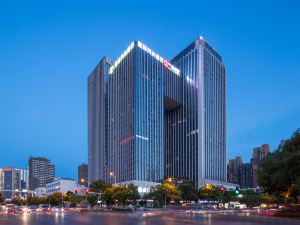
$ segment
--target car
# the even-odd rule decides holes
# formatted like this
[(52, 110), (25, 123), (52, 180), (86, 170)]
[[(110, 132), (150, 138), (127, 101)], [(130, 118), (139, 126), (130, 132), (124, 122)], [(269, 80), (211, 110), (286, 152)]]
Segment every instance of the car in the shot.
[(9, 208), (8, 206), (7, 213), (12, 214), (20, 214), (24, 213), (23, 209), (21, 208), (23, 207), (17, 206), (10, 206)]
[(56, 213), (63, 212), (64, 212), (64, 208), (56, 206), (54, 207), (52, 207), (51, 211)]
[(0, 205), (0, 214), (6, 214), (8, 209), (6, 208), (8, 207), (4, 206)]
[(25, 213), (28, 213), (29, 211), (29, 207), (27, 206), (21, 206), (21, 210)]
[(37, 212), (38, 208), (38, 206), (32, 205), (33, 206), (29, 206), (28, 211), (29, 212)]
[(37, 212), (47, 213), (51, 212), (51, 208), (49, 204), (43, 204), (39, 205), (39, 206), (37, 210)]

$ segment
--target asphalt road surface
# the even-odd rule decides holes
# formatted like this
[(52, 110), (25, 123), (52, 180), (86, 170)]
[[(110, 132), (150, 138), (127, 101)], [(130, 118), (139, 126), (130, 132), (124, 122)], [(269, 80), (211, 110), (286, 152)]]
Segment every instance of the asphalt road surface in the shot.
[(0, 215), (0, 225), (98, 225), (115, 225), (119, 224), (130, 225), (159, 225), (188, 224), (229, 225), (242, 225), (246, 224), (250, 225), (296, 225), (300, 225), (300, 219), (283, 218), (257, 215), (246, 213), (239, 214), (237, 213), (216, 213), (192, 214), (181, 211), (173, 211), (165, 212), (157, 211), (155, 212), (139, 212), (135, 213), (105, 212), (87, 212), (83, 213), (75, 212), (53, 213), (49, 214), (12, 214)]

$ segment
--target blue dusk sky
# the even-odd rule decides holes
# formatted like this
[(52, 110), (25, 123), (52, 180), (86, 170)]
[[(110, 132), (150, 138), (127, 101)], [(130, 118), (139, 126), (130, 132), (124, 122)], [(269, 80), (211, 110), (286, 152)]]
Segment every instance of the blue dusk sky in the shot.
[(268, 142), (272, 150), (276, 148), (281, 140), (289, 137), (300, 125), (300, 1), (263, 1), (259, 0), (245, 1), (113, 1), (12, 1), (0, 2), (0, 167), (15, 167), (26, 168), (29, 156), (41, 156), (49, 158), (56, 166), (56, 176), (77, 178), (77, 165), (87, 161), (87, 77), (103, 55), (116, 59), (133, 40), (140, 40), (165, 58), (170, 59), (194, 40), (198, 35), (202, 35), (222, 56), (227, 69), (227, 159), (240, 155), (247, 161), (251, 158), (252, 148)]

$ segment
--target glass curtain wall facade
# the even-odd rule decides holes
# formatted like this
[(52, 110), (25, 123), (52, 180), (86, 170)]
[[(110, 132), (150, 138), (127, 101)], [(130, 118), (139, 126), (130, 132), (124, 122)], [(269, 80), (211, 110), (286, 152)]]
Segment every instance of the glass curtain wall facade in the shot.
[(170, 63), (139, 41), (134, 41), (114, 63), (106, 58), (102, 59), (88, 79), (89, 113), (89, 183), (101, 178), (112, 183), (134, 180), (154, 182), (160, 181), (166, 177), (185, 177), (193, 180), (196, 186), (207, 180), (226, 182), (225, 131), (226, 121), (225, 116), (225, 68), (219, 55), (201, 38), (197, 38), (194, 42), (173, 59)]
[[(183, 76), (183, 88), (182, 107), (171, 115), (173, 127), (165, 130), (172, 133), (169, 135), (173, 142), (176, 148), (166, 146), (166, 176), (171, 177), (186, 177), (195, 181), (196, 186), (201, 186), (206, 183), (211, 183), (216, 185), (220, 185), (226, 181), (226, 88), (226, 78), (225, 67), (219, 54), (201, 37), (199, 37), (185, 49), (174, 58), (170, 62), (180, 69)], [(167, 157), (169, 153), (172, 157)]]
[(0, 169), (0, 193), (4, 199), (11, 199), (15, 196), (19, 196), (21, 191), (21, 178), (20, 169), (8, 168), (3, 168), (5, 169)]
[(108, 75), (108, 70), (112, 63), (110, 59), (105, 57), (100, 61), (91, 74), (88, 78), (88, 166), (88, 181), (94, 181), (100, 179), (104, 179), (105, 171), (107, 163), (107, 152), (109, 140), (108, 139), (108, 111), (107, 97)]

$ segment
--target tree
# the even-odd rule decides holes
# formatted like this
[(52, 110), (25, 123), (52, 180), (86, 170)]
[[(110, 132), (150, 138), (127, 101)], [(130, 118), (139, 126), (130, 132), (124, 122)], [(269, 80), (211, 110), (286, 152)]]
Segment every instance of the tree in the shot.
[(102, 199), (105, 203), (106, 202), (107, 205), (110, 205), (114, 203), (113, 197), (114, 191), (114, 187), (112, 186), (108, 186), (104, 191), (102, 195)]
[(128, 200), (134, 203), (135, 204), (136, 204), (136, 200), (141, 198), (141, 197), (138, 191), (138, 187), (133, 184), (129, 184), (128, 186), (127, 184), (128, 194)]
[(102, 193), (103, 193), (108, 186), (109, 186), (106, 182), (102, 180), (97, 180), (99, 181), (96, 181), (92, 183), (91, 183), (89, 187), (91, 192)]
[(267, 204), (280, 203), (284, 202), (284, 198), (281, 196), (280, 196), (273, 194), (271, 195), (267, 193), (262, 193), (261, 196), (261, 202)]
[(269, 194), (283, 197), (287, 200), (290, 199), (295, 200), (300, 194), (300, 130), (298, 129), (291, 137), (291, 138), (281, 142), (281, 143), (276, 151), (263, 158), (260, 163), (257, 173), (258, 181), (259, 185), (262, 187), (264, 192)]
[(1, 194), (0, 195), (0, 204), (4, 202), (5, 201)]
[(86, 197), (87, 200), (90, 205), (92, 206), (96, 205), (97, 197), (93, 194), (88, 194)]
[(142, 197), (140, 202), (139, 203), (140, 206), (147, 206), (147, 200), (150, 198), (149, 193), (145, 193)]
[(55, 192), (57, 193), (53, 193), (53, 194), (48, 196), (47, 199), (48, 203), (52, 205), (60, 205), (62, 204), (62, 200), (63, 201), (69, 200), (67, 198), (67, 195), (65, 194), (59, 193), (61, 192)]
[(164, 184), (158, 185), (156, 186), (151, 188), (148, 197), (154, 200), (154, 205), (157, 206), (161, 207), (162, 206), (165, 204), (167, 204), (171, 201), (178, 201), (181, 199), (179, 190), (177, 189), (175, 185), (167, 183), (162, 183)]
[(200, 188), (199, 191), (199, 198), (204, 200), (217, 201), (221, 200), (222, 196), (222, 194), (220, 190), (213, 185), (207, 184)]
[(187, 201), (198, 201), (198, 197), (197, 190), (193, 185), (189, 184), (183, 184), (178, 187), (178, 189), (179, 189), (182, 200)]
[(77, 195), (73, 193), (69, 193), (67, 194), (68, 200), (69, 201), (70, 201), (72, 207), (77, 205), (78, 204), (82, 201), (83, 201), (83, 198), (82, 197)]
[(271, 194), (276, 194), (280, 195), (282, 193), (287, 190), (290, 184), (288, 176), (285, 176), (284, 161), (282, 152), (278, 151), (275, 151), (275, 152), (268, 155), (261, 160), (259, 167), (257, 171), (258, 182), (265, 192)]
[(177, 201), (181, 200), (180, 192), (179, 191), (175, 185), (167, 183), (165, 183), (160, 186), (160, 187), (166, 194), (167, 192), (167, 198), (168, 202), (171, 201), (179, 202)]
[(125, 207), (126, 201), (128, 199), (129, 195), (129, 191), (127, 187), (125, 186), (119, 185), (121, 186), (116, 186), (114, 187), (114, 191), (112, 197), (112, 199), (116, 201), (121, 202), (123, 207)]
[(22, 205), (26, 205), (26, 200), (25, 200), (22, 198), (18, 197), (14, 197), (11, 201), (11, 204), (19, 205), (22, 206)]
[(240, 199), (240, 203), (246, 204), (248, 206), (246, 207), (250, 207), (259, 206), (261, 204), (262, 200), (261, 196), (257, 193), (251, 190), (245, 190), (247, 191), (242, 191), (241, 193), (242, 197)]
[(233, 201), (237, 201), (238, 200), (236, 195), (235, 191), (225, 191), (223, 192), (221, 198), (222, 196), (222, 200), (225, 204), (226, 203)]
[(48, 201), (47, 197), (29, 197), (27, 200), (27, 204), (30, 205), (37, 205), (44, 204), (48, 203)]
[(168, 193), (163, 190), (162, 191), (161, 185), (159, 185), (155, 187), (151, 187), (150, 190), (149, 195), (148, 193), (148, 198), (152, 199), (154, 203), (154, 206), (162, 207), (164, 204)]

